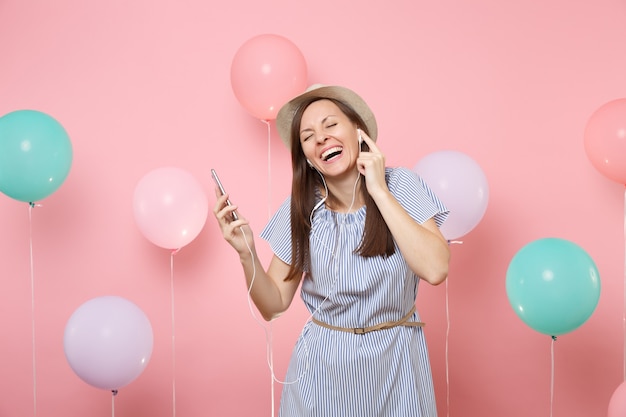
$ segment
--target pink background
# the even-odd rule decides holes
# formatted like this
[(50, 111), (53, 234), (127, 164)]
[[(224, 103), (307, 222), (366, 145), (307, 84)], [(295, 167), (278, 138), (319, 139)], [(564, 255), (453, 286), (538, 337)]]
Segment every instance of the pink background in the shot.
[[(590, 114), (607, 101), (626, 96), (626, 3), (622, 0), (473, 0), (357, 2), (330, 0), (299, 2), (285, 0), (253, 1), (47, 1), (0, 0), (0, 115), (19, 109), (36, 109), (52, 115), (68, 130), (75, 153), (71, 171), (64, 185), (32, 211), (35, 311), (31, 316), (29, 206), (0, 194), (0, 331), (0, 417), (34, 415), (52, 417), (87, 415), (101, 417), (112, 414), (111, 393), (87, 385), (72, 372), (63, 353), (63, 332), (69, 316), (84, 302), (97, 296), (118, 295), (135, 302), (150, 318), (154, 332), (154, 351), (146, 370), (115, 397), (115, 415), (124, 417), (271, 415), (271, 390), (263, 329), (251, 318), (238, 258), (222, 238), (211, 214), (199, 236), (174, 256), (173, 276), (175, 301), (171, 306), (170, 252), (151, 244), (137, 229), (132, 210), (133, 189), (146, 172), (165, 165), (189, 169), (205, 186), (211, 207), (214, 201), (209, 169), (214, 167), (257, 234), (288, 192), (291, 178), (288, 155), (274, 131), (246, 112), (233, 95), (229, 75), (233, 55), (248, 38), (265, 33), (279, 34), (293, 41), (306, 57), (309, 83), (342, 84), (357, 90), (374, 108), (380, 127), (379, 143), (390, 165), (412, 167), (427, 153), (445, 149), (463, 151), (478, 162), (488, 178), (491, 192), (487, 211), (481, 223), (454, 247), (448, 286), (422, 286), (417, 303), (425, 322), (441, 416), (447, 415), (446, 393), (450, 395), (450, 416), (537, 416), (550, 414), (551, 339), (525, 326), (509, 306), (505, 291), (505, 272), (512, 257), (527, 242), (548, 236), (574, 240), (593, 257), (601, 274), (602, 292), (596, 312), (583, 326), (555, 342), (554, 416), (576, 417), (605, 416), (611, 394), (623, 380), (624, 186), (608, 180), (592, 167), (583, 149), (583, 131)], [(274, 357), (277, 377), (283, 378), (293, 342), (307, 318), (299, 301), (274, 324)], [(446, 381), (446, 296), (449, 301), (449, 386)], [(259, 254), (266, 264), (271, 254), (264, 242), (258, 240)], [(276, 403), (282, 386), (276, 384)]]

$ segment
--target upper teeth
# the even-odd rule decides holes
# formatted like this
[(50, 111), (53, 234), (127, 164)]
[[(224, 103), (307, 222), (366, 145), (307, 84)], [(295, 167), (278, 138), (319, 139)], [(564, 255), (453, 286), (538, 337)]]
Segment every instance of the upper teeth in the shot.
[(342, 147), (337, 146), (329, 149), (322, 153), (321, 157), (323, 158), (321, 159), (325, 159), (330, 155), (336, 152), (340, 152), (342, 151)]

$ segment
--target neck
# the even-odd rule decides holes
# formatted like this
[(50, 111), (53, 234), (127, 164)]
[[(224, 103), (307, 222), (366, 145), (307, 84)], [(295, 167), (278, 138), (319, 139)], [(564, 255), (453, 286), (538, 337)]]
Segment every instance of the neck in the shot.
[(356, 175), (352, 175), (340, 180), (336, 179), (328, 182), (329, 198), (327, 202), (328, 207), (335, 211), (346, 212), (352, 212), (358, 210), (364, 203), (360, 191), (359, 183), (363, 180), (357, 171)]

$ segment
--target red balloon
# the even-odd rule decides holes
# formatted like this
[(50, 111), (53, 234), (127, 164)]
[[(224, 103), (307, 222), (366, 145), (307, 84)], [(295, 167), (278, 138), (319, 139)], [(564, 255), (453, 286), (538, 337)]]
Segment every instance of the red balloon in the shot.
[(295, 44), (282, 36), (270, 34), (263, 34), (252, 38), (245, 42), (235, 54), (231, 67), (231, 85), (235, 95), (242, 106), (255, 117), (261, 120), (274, 120), (281, 106), (293, 97), (305, 91), (307, 84), (307, 68), (304, 56)]
[(584, 144), (587, 155), (595, 168), (608, 178), (622, 184), (626, 184), (626, 99), (616, 99), (605, 104), (596, 110), (589, 119), (584, 134)]

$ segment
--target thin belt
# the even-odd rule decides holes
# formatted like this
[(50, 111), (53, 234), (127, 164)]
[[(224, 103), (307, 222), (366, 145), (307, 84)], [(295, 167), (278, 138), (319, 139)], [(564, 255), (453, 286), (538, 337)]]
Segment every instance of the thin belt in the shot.
[(334, 326), (316, 319), (317, 318), (312, 318), (313, 322), (318, 325), (329, 329), (356, 334), (364, 334), (375, 331), (401, 326), (423, 327), (426, 323), (409, 321), (415, 311), (415, 306), (413, 306), (411, 310), (401, 319), (397, 321), (381, 323), (370, 327), (353, 328), (349, 328)]

